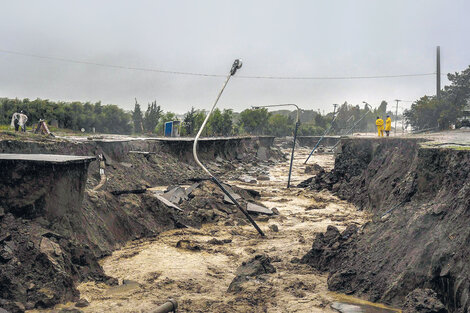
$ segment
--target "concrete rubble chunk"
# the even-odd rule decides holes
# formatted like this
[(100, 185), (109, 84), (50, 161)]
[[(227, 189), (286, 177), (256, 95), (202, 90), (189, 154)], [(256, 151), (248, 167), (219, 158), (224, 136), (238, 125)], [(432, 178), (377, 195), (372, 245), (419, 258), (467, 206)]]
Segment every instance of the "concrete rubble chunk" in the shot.
[[(223, 185), (223, 186), (235, 200), (243, 199), (242, 198), (242, 197), (233, 191), (233, 190), (230, 185), (224, 184)], [(224, 195), (224, 201), (225, 203), (234, 204), (232, 200), (225, 194)]]
[(246, 208), (249, 213), (272, 215), (273, 215), (273, 211), (268, 208), (252, 203), (247, 203), (247, 208)]
[(175, 204), (180, 204), (183, 200), (187, 200), (188, 199), (185, 191), (185, 188), (178, 186), (162, 194), (162, 197), (166, 198), (166, 199)]
[(165, 198), (161, 195), (155, 194), (155, 197), (168, 207), (173, 208), (179, 211), (183, 211), (183, 210)]
[(192, 193), (195, 189), (199, 187), (200, 183), (198, 182), (195, 183), (190, 186), (190, 187), (185, 190), (185, 193), (186, 197), (190, 197)]
[(260, 160), (265, 161), (269, 160), (268, 159), (268, 156), (267, 151), (268, 151), (266, 147), (259, 147), (258, 151), (257, 152), (257, 156)]
[(254, 177), (246, 175), (244, 175), (240, 177), (239, 180), (246, 183), (253, 183), (253, 184), (257, 183), (257, 181)]

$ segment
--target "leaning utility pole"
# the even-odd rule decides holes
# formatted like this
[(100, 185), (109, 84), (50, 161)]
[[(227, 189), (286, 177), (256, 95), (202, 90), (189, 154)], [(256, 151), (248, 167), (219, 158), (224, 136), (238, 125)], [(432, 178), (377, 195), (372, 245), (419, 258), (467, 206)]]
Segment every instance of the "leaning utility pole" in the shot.
[(397, 125), (398, 109), (398, 104), (401, 100), (396, 99), (395, 101), (397, 102), (396, 104), (396, 108), (395, 123), (395, 130), (394, 132), (396, 137)]
[(440, 57), (440, 46), (437, 46), (436, 55), (436, 64), (437, 68), (436, 71), (436, 95), (437, 99), (440, 99), (441, 87), (441, 76)]

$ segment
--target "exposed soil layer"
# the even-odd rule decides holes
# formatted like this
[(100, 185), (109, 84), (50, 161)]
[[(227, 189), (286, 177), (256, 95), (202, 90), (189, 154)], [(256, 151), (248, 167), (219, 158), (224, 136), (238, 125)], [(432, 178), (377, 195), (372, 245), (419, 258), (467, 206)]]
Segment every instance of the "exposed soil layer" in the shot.
[(432, 289), (437, 295), (437, 301), (441, 301), (450, 312), (468, 312), (470, 308), (469, 294), (470, 288), (470, 265), (468, 261), (470, 253), (470, 184), (470, 151), (449, 149), (421, 148), (419, 139), (345, 139), (342, 143), (342, 150), (335, 160), (334, 171), (321, 173), (310, 182), (310, 188), (316, 190), (325, 188), (334, 192), (340, 197), (373, 214), (373, 219), (363, 227), (345, 234), (331, 228), (324, 234), (317, 235), (311, 250), (302, 261), (324, 271), (329, 270), (328, 286), (332, 290), (354, 294), (358, 296), (399, 306), (403, 304), (406, 296), (417, 288)]
[[(35, 174), (35, 183), (28, 181), (26, 172), (17, 174), (24, 180), (17, 183), (18, 192), (27, 195), (21, 204), (2, 202), (0, 209), (0, 307), (13, 312), (22, 312), (26, 309), (49, 307), (61, 302), (78, 300), (77, 282), (95, 281), (113, 285), (117, 281), (104, 274), (98, 260), (131, 240), (154, 236), (165, 230), (181, 227), (186, 223), (183, 215), (162, 203), (148, 187), (160, 184), (178, 184), (190, 182), (190, 179), (205, 177), (189, 157), (192, 141), (176, 141), (168, 142), (155, 140), (107, 141), (91, 141), (77, 142), (60, 139), (50, 139), (37, 136), (12, 135), (0, 142), (0, 153), (35, 153), (97, 156), (101, 154), (104, 158), (104, 168), (107, 179), (101, 189), (92, 191), (100, 180), (99, 161), (93, 161), (89, 167), (87, 180), (86, 174), (72, 168), (68, 171), (60, 171), (56, 168)], [(250, 162), (262, 158), (268, 161), (280, 158), (282, 153), (271, 147), (272, 138), (255, 138), (209, 140), (200, 142), (200, 158), (214, 173), (223, 174), (244, 162)], [(56, 201), (41, 201), (51, 195), (50, 186), (55, 184), (56, 189), (63, 187), (64, 178), (69, 182), (75, 181), (76, 189), (64, 194)], [(202, 217), (196, 214), (193, 220), (196, 227), (202, 223)]]
[[(188, 213), (186, 205), (192, 205), (192, 214), (207, 213), (212, 219), (200, 229), (190, 228), (168, 230), (151, 239), (145, 238), (133, 241), (101, 260), (105, 273), (120, 280), (118, 286), (110, 287), (102, 283), (88, 282), (79, 285), (81, 297), (89, 301), (89, 306), (82, 308), (82, 312), (149, 312), (170, 297), (178, 301), (178, 312), (312, 312), (333, 313), (329, 303), (336, 301), (327, 289), (325, 274), (313, 270), (307, 265), (298, 263), (310, 247), (310, 240), (316, 233), (325, 231), (329, 224), (343, 230), (349, 224), (362, 225), (364, 213), (356, 210), (354, 206), (331, 195), (329, 191), (313, 192), (293, 188), (286, 189), (289, 160), (277, 163), (255, 160), (248, 164), (241, 164), (227, 174), (233, 181), (223, 179), (232, 186), (232, 190), (248, 201), (255, 201), (273, 210), (277, 214), (252, 216), (268, 237), (261, 238), (251, 224), (237, 215), (235, 206), (222, 199), (220, 192), (212, 183), (206, 181), (192, 191), (194, 198), (175, 202)], [(292, 178), (294, 185), (306, 178), (303, 162), (311, 149), (297, 150)], [(315, 160), (328, 171), (334, 163), (331, 155), (321, 155)], [(151, 190), (173, 190), (175, 186), (157, 186)], [(74, 304), (68, 303), (55, 308), (72, 308)], [(252, 178), (265, 176), (269, 178), (252, 182)], [(214, 207), (201, 206), (207, 199)], [(259, 197), (253, 192), (243, 193), (244, 189), (258, 191)], [(245, 181), (242, 176), (252, 177)], [(185, 191), (192, 187), (184, 186)]]

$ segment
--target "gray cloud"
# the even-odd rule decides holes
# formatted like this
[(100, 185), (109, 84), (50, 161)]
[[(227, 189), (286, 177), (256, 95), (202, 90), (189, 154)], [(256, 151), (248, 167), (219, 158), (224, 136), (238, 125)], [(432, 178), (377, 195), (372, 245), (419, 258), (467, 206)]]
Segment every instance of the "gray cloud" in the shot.
[[(402, 1), (165, 1), (2, 1), (3, 16), (0, 22), (0, 49), (102, 63), (180, 71), (226, 74), (235, 58), (242, 57), (245, 63), (239, 75), (312, 76), (362, 76), (428, 73), (435, 71), (435, 45), (441, 45), (443, 72), (462, 70), (470, 64), (470, 44), (467, 39), (470, 23), (466, 16), (470, 6), (466, 1)], [(11, 55), (0, 53), (0, 96), (89, 101), (118, 104), (126, 109), (132, 109), (135, 96), (143, 105), (155, 99), (164, 109), (182, 113), (191, 107), (210, 108), (224, 78), (182, 76), (108, 68)], [(383, 99), (390, 101), (397, 98), (411, 100), (436, 91), (434, 77), (408, 77), (367, 80), (326, 80), (318, 81), (233, 79), (220, 102), (221, 107), (242, 110), (254, 104), (294, 102), (308, 109), (331, 110), (331, 103), (361, 103), (364, 99), (375, 106)]]

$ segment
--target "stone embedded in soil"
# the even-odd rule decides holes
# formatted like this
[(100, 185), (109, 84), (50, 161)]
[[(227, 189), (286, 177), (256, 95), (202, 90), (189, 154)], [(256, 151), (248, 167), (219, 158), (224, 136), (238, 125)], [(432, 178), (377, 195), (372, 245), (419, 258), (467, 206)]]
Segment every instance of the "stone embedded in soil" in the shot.
[(276, 271), (275, 267), (271, 264), (271, 260), (269, 256), (265, 254), (260, 254), (246, 262), (243, 262), (241, 266), (239, 266), (236, 272), (236, 277), (232, 281), (227, 291), (230, 292), (239, 292), (243, 290), (243, 283), (249, 281), (250, 277), (254, 277), (258, 278), (263, 275), (268, 274), (275, 273)]
[(274, 215), (280, 215), (280, 214), (279, 210), (275, 207), (274, 207), (271, 209)]
[[(328, 226), (326, 233), (318, 233), (315, 238), (312, 248), (307, 254), (302, 257), (301, 263), (308, 264), (321, 271), (326, 271), (330, 269), (330, 264), (336, 255), (341, 251), (348, 248), (353, 243), (356, 238), (355, 234), (357, 233), (358, 227), (354, 224), (348, 226), (342, 233), (335, 227), (331, 225)], [(340, 286), (340, 279), (346, 277), (339, 274), (335, 276), (336, 273), (333, 273), (328, 281), (329, 286), (334, 287)], [(331, 289), (335, 291), (339, 289)]]
[(177, 248), (194, 251), (200, 251), (201, 249), (201, 247), (197, 244), (189, 240), (184, 239), (177, 241), (176, 248)]
[(80, 308), (89, 306), (91, 304), (85, 299), (83, 298), (81, 299), (75, 303), (76, 308), (77, 307), (81, 307)]
[(220, 240), (216, 238), (212, 238), (211, 240), (207, 241), (208, 244), (217, 245), (222, 245), (227, 243), (231, 243), (232, 241), (232, 239), (226, 239)]
[(326, 203), (322, 203), (320, 204), (313, 204), (305, 208), (306, 211), (313, 210), (318, 210), (326, 208), (327, 204)]
[(269, 228), (274, 232), (278, 232), (279, 230), (278, 225), (274, 224), (270, 224), (272, 225), (269, 225)]
[[(80, 310), (75, 308), (64, 308), (59, 311), (56, 312), (61, 313), (82, 313), (84, 312)], [(53, 310), (52, 312), (54, 312)]]
[(311, 174), (315, 175), (321, 172), (325, 172), (324, 171), (323, 167), (322, 167), (316, 163), (315, 163), (311, 165), (307, 165), (305, 168), (305, 174)]
[(242, 175), (244, 176), (240, 176), (238, 179), (243, 182), (247, 183), (256, 184), (257, 182), (257, 181), (254, 177), (246, 175)]
[(405, 301), (403, 308), (403, 313), (445, 313), (449, 312), (438, 298), (436, 292), (430, 289), (415, 289), (406, 296)]
[(269, 181), (270, 179), (271, 178), (267, 175), (259, 175), (258, 177), (257, 175), (257, 180), (260, 181)]

